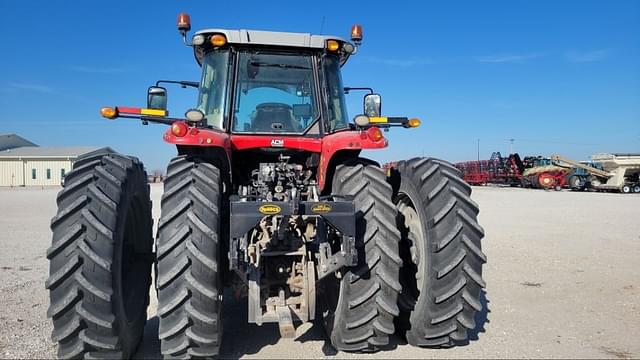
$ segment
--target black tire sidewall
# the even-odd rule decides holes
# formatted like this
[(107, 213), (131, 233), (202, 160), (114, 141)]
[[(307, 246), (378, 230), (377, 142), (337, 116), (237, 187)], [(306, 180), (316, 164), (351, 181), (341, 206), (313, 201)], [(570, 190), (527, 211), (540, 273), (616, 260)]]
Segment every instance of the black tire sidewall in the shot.
[[(420, 195), (419, 189), (416, 188), (415, 181), (402, 181), (398, 193), (408, 197), (412, 203), (414, 209), (418, 215), (421, 225), (424, 239), (419, 239), (417, 246), (420, 258), (420, 262), (417, 268), (418, 273), (422, 276), (423, 282), (421, 287), (417, 284), (420, 294), (415, 305), (414, 309), (421, 309), (425, 311), (429, 308), (428, 300), (435, 297), (429, 285), (429, 280), (435, 276), (430, 265), (432, 262), (432, 254), (430, 250), (433, 247), (430, 234), (430, 229), (427, 225), (429, 216), (426, 211), (427, 205), (423, 201)], [(410, 315), (410, 322), (419, 321), (423, 315), (423, 311), (412, 311)]]
[(124, 287), (122, 269), (126, 223), (130, 211), (136, 211), (134, 201), (140, 201), (141, 209), (144, 209), (140, 221), (145, 221), (144, 229), (139, 229), (148, 233), (142, 238), (135, 239), (135, 248), (151, 254), (152, 248), (152, 226), (147, 220), (151, 220), (151, 208), (147, 205), (148, 199), (148, 193), (143, 189), (148, 186), (143, 178), (144, 174), (136, 169), (129, 176), (125, 184), (125, 189), (119, 202), (119, 209), (125, 210), (118, 213), (117, 224), (118, 231), (115, 235), (114, 240), (113, 267), (112, 277), (114, 294), (112, 306), (122, 346), (123, 354), (125, 358), (132, 356), (141, 339), (147, 316), (147, 308), (149, 301), (149, 291), (151, 283), (151, 263), (140, 278), (141, 282), (135, 285), (134, 291), (138, 292), (143, 291), (139, 295), (144, 297), (145, 306), (137, 318), (127, 320), (124, 301)]

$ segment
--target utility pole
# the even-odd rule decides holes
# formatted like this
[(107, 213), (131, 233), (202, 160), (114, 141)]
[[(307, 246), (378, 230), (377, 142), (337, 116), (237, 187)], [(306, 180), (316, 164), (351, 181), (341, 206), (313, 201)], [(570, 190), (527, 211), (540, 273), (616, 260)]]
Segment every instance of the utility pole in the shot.
[(513, 149), (514, 139), (513, 138), (509, 139), (510, 142), (509, 155), (513, 154)]
[(480, 140), (478, 137), (477, 142), (477, 160), (480, 161)]

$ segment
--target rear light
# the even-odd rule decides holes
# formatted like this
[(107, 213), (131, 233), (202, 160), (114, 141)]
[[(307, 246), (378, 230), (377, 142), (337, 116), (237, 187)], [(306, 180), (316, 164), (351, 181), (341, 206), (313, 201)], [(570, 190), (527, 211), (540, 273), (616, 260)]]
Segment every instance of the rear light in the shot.
[(365, 126), (369, 125), (370, 121), (369, 117), (365, 115), (357, 115), (354, 119), (355, 124), (361, 127), (365, 127)]
[(217, 47), (223, 46), (226, 44), (227, 40), (225, 36), (221, 34), (216, 34), (212, 36), (211, 36), (209, 40), (212, 46)]
[(326, 45), (327, 50), (334, 52), (338, 50), (340, 46), (339, 42), (335, 40), (327, 40)]
[(368, 136), (372, 141), (377, 142), (383, 139), (384, 137), (381, 130), (378, 127), (374, 126), (366, 130)]
[(177, 137), (182, 137), (186, 135), (188, 131), (188, 125), (185, 123), (181, 121), (175, 121), (171, 126), (171, 130), (173, 135)]
[(199, 34), (192, 37), (192, 44), (198, 46), (203, 45), (205, 41), (205, 36), (201, 34)]

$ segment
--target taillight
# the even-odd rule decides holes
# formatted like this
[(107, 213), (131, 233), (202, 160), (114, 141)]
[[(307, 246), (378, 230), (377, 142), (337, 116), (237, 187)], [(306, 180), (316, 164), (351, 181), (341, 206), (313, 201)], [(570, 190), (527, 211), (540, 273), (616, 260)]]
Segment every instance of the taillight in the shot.
[(188, 125), (185, 123), (181, 121), (177, 121), (173, 123), (172, 122), (171, 128), (172, 134), (177, 137), (182, 137), (186, 135), (188, 131)]
[(366, 130), (368, 136), (372, 141), (377, 142), (383, 139), (384, 137), (379, 127), (373, 126)]

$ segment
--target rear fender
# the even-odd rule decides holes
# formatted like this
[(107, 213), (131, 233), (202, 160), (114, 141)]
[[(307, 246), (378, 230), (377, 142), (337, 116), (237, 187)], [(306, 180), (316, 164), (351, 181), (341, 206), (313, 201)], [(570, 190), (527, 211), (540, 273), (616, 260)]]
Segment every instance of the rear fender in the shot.
[(366, 149), (380, 149), (388, 147), (388, 140), (383, 137), (379, 140), (375, 141), (368, 135), (368, 129), (361, 131), (344, 131), (332, 134), (327, 136), (322, 139), (322, 145), (318, 173), (319, 190), (325, 192), (325, 186), (331, 183), (331, 178), (333, 175), (334, 170), (337, 165), (351, 158), (357, 158), (361, 150)]
[(176, 145), (179, 154), (184, 155), (191, 155), (206, 158), (219, 168), (223, 174), (226, 174), (224, 181), (228, 184), (231, 180), (231, 162), (232, 158), (231, 143), (229, 134), (219, 131), (189, 127), (186, 136), (178, 137), (173, 134), (170, 127), (163, 136), (163, 140), (168, 143)]

